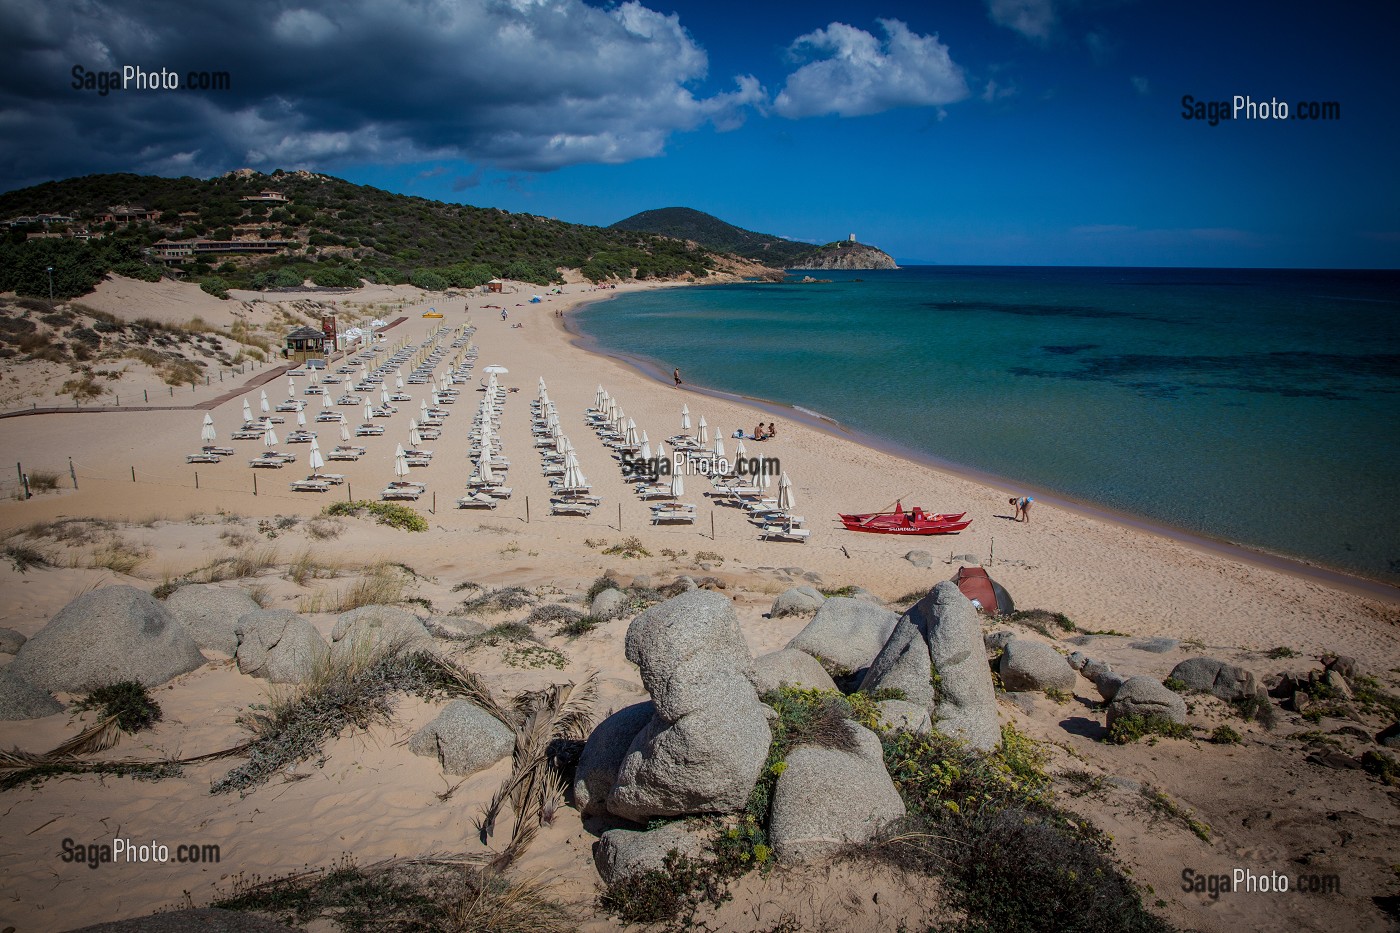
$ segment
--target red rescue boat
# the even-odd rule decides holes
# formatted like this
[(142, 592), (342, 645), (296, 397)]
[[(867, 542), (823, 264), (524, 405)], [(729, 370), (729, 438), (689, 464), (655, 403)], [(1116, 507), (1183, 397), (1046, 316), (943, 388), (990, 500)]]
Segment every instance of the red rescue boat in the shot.
[(875, 533), (910, 535), (933, 535), (958, 533), (969, 526), (973, 520), (964, 518), (967, 513), (928, 513), (917, 506), (906, 512), (898, 500), (893, 510), (888, 512), (838, 515), (847, 530)]

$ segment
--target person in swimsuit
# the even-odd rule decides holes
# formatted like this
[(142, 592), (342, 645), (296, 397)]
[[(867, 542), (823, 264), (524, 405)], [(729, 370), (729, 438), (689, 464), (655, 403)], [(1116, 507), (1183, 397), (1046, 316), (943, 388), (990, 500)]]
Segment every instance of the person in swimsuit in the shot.
[(1021, 521), (1028, 523), (1030, 522), (1029, 513), (1034, 500), (1034, 496), (1026, 496), (1021, 499), (1018, 506), (1021, 517)]
[(680, 387), (682, 385), (682, 381), (680, 373), (678, 368), (675, 368), (673, 374), (674, 382), (676, 387)]

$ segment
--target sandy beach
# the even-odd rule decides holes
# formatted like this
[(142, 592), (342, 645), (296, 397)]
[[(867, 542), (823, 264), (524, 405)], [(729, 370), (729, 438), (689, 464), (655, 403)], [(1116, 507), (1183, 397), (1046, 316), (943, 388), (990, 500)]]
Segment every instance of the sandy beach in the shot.
[[(51, 543), (56, 566), (27, 571), (0, 565), (0, 624), (30, 637), (75, 595), (114, 582), (150, 589), (246, 546), (274, 552), (269, 564), (285, 564), (307, 551), (340, 574), (299, 586), (273, 568), (256, 580), (270, 604), (302, 613), (325, 635), (336, 619), (319, 605), (374, 563), (390, 560), (413, 568), (409, 592), (442, 612), (462, 598), (452, 588), (465, 581), (576, 596), (604, 571), (631, 577), (713, 576), (733, 599), (753, 654), (780, 649), (806, 620), (765, 618), (773, 596), (796, 583), (862, 587), (890, 601), (949, 578), (961, 564), (982, 564), (1024, 607), (1065, 613), (1082, 633), (1104, 632), (1089, 649), (1121, 669), (1164, 677), (1180, 659), (1200, 654), (1234, 660), (1261, 674), (1306, 668), (1327, 651), (1355, 657), (1392, 689), (1400, 666), (1400, 603), (1393, 592), (1332, 583), (1267, 561), (1243, 559), (1039, 498), (1029, 523), (1015, 522), (1007, 499), (1025, 491), (982, 483), (739, 400), (662, 384), (631, 365), (586, 349), (557, 313), (652, 284), (603, 291), (573, 283), (531, 305), (529, 285), (514, 294), (447, 299), (404, 287), (335, 296), (344, 307), (402, 306), (407, 320), (387, 332), (390, 346), (474, 322), (480, 362), (508, 369), (500, 436), (515, 494), (490, 512), (455, 509), (468, 472), (466, 431), (479, 395), (464, 391), (436, 442), (431, 465), (411, 472), (429, 491), (416, 504), (430, 531), (411, 535), (355, 518), (334, 538), (313, 537), (306, 522), (334, 500), (379, 498), (418, 403), (403, 404), (358, 462), (328, 464), (347, 481), (325, 493), (291, 493), (286, 484), (307, 474), (305, 446), (281, 444), (300, 459), (280, 470), (251, 470), (261, 442), (228, 440), (240, 422), (243, 393), (211, 409), (219, 440), (238, 452), (220, 463), (189, 465), (205, 410), (193, 407), (237, 387), (232, 381), (173, 394), (189, 410), (97, 411), (0, 419), (0, 446), (27, 471), (58, 472), (60, 489), (0, 504), (0, 532), (8, 536), (40, 523), (87, 517), (114, 523), (95, 535), (141, 557), (126, 573), (91, 565), (92, 543)], [(227, 762), (192, 765), (180, 779), (154, 783), (84, 776), (6, 792), (0, 811), (1, 922), (23, 933), (74, 927), (209, 899), (240, 873), (266, 876), (329, 863), (346, 852), (363, 861), (431, 852), (483, 850), (470, 820), (509, 770), (505, 762), (469, 777), (441, 800), (454, 780), (402, 746), (436, 712), (427, 702), (404, 700), (393, 725), (343, 736), (326, 749), (324, 768), (308, 765), (244, 798), (208, 794)], [(1032, 713), (1003, 706), (1002, 718), (1055, 745), (1055, 765), (1159, 783), (1218, 830), (1212, 843), (1139, 813), (1126, 794), (1078, 807), (1113, 836), (1119, 855), (1161, 900), (1157, 909), (1173, 923), (1196, 929), (1331, 928), (1340, 911), (1356, 930), (1385, 928), (1367, 900), (1385, 886), (1396, 826), (1394, 798), (1359, 772), (1334, 772), (1303, 764), (1300, 744), (1250, 725), (1247, 744), (1226, 749), (1181, 742), (1113, 748), (1099, 742), (1084, 680), (1069, 706), (1042, 700)], [(680, 432), (682, 403), (733, 451), (733, 431), (776, 420), (777, 438), (745, 447), (781, 462), (812, 534), (805, 544), (764, 541), (739, 510), (714, 503), (702, 477), (688, 477), (685, 500), (698, 506), (694, 527), (656, 527), (583, 417), (601, 383), (654, 443)], [(913, 906), (894, 890), (875, 907), (842, 899), (860, 883), (839, 867), (743, 881), (722, 928), (760, 930), (789, 913), (806, 928), (892, 929)], [(118, 750), (128, 754), (196, 754), (238, 741), (237, 715), (268, 689), (220, 658), (156, 691), (168, 719)], [(502, 694), (600, 671), (599, 715), (646, 698), (635, 668), (622, 655), (627, 619), (617, 619), (576, 640), (547, 639), (567, 659), (562, 669), (510, 666), (498, 648), (476, 648), (470, 663)], [(1342, 899), (1210, 900), (1179, 892), (1183, 865), (1288, 864), (1309, 851), (1326, 849), (1312, 864), (1336, 867), (1348, 879)], [(529, 403), (542, 377), (601, 506), (588, 517), (550, 516), (548, 487), (531, 442)], [(218, 866), (106, 866), (96, 871), (58, 861), (59, 840), (93, 841), (114, 834), (166, 840), (213, 839), (225, 847)], [(570, 809), (543, 833), (517, 870), (553, 879), (559, 897), (586, 907), (596, 894), (591, 829)], [(180, 284), (117, 283), (99, 298), (111, 314), (227, 325), (232, 306)], [(957, 536), (912, 539), (841, 531), (836, 513), (879, 509), (897, 499), (932, 511), (968, 513), (974, 523)], [(67, 715), (0, 724), (0, 747), (43, 751), (74, 731)], [(634, 535), (651, 555), (640, 559), (603, 554), (605, 548)], [(308, 418), (326, 450), (340, 441), (334, 425), (313, 423), (320, 400), (310, 399)], [(1169, 650), (1154, 654), (1130, 646), (1150, 635), (1176, 640)], [(931, 569), (904, 559), (912, 548), (931, 552)], [(285, 377), (265, 385), (274, 404), (285, 395)], [(1292, 662), (1266, 659), (1280, 646), (1297, 653)], [(581, 929), (611, 929), (615, 922), (596, 916)]]

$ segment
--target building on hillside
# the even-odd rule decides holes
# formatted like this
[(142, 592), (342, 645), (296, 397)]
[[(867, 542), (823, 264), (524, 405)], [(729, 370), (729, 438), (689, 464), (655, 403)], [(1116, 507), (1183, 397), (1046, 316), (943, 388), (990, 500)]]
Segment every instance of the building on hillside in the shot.
[(97, 223), (114, 223), (120, 226), (124, 226), (133, 223), (148, 222), (157, 220), (160, 212), (141, 207), (126, 205), (110, 206), (106, 212), (97, 216)]
[(244, 202), (267, 203), (284, 204), (289, 202), (289, 198), (285, 195), (279, 192), (272, 190), (263, 190), (258, 195), (246, 196), (241, 199)]
[(151, 246), (149, 251), (154, 258), (169, 263), (180, 263), (192, 256), (225, 253), (241, 254), (254, 253), (270, 253), (299, 246), (299, 242), (292, 240), (213, 240), (197, 239), (185, 241), (175, 241), (162, 239)]
[(288, 333), (284, 339), (283, 357), (301, 364), (310, 359), (326, 359), (327, 334), (307, 326), (302, 326)]

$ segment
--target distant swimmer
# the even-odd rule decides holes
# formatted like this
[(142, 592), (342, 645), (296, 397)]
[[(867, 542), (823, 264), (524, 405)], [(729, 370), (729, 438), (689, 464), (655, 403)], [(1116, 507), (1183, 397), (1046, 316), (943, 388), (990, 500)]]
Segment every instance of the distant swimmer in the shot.
[(682, 380), (680, 372), (678, 368), (675, 368), (673, 374), (674, 382), (676, 387), (680, 387), (682, 384)]

